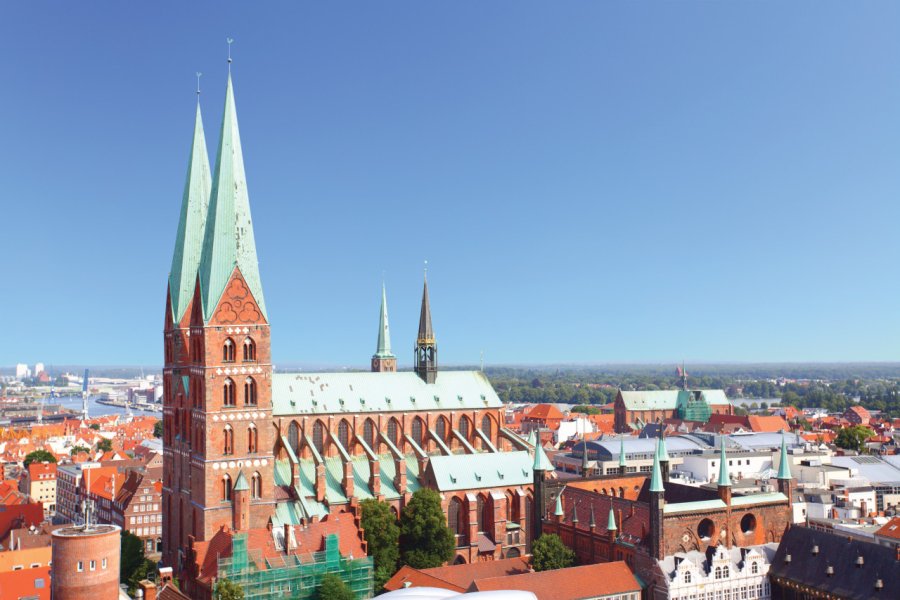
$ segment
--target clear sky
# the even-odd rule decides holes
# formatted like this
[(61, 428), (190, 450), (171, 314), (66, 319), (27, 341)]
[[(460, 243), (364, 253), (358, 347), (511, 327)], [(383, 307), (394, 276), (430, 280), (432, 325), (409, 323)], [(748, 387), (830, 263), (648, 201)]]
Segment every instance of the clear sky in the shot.
[(375, 347), (381, 279), (386, 278), (394, 348), (403, 367), (411, 364), (424, 260), (428, 260), (434, 324), (442, 363), (502, 363), (853, 360), (900, 359), (900, 34), (900, 3), (891, 1), (615, 2), (515, 2), (6, 2), (0, 9), (0, 187), (2, 271), (0, 363), (161, 364), (165, 291), (193, 127), (195, 71), (202, 71), (202, 104), (210, 153), (215, 153), (225, 85), (225, 37), (234, 37), (234, 82), (262, 277), (271, 324), (274, 362), (365, 366)]

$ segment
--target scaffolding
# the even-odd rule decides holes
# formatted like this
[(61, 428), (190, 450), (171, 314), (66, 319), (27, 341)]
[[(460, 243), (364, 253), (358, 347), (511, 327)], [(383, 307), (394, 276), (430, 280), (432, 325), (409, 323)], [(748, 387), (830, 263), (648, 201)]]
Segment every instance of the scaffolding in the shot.
[(260, 549), (247, 550), (247, 534), (235, 534), (232, 544), (232, 556), (218, 560), (218, 579), (227, 579), (242, 586), (246, 600), (305, 600), (315, 598), (322, 578), (327, 574), (337, 574), (359, 600), (371, 597), (373, 592), (373, 563), (370, 557), (355, 558), (351, 556), (346, 558), (340, 556), (338, 534), (331, 534), (325, 537), (325, 550), (301, 555), (285, 554), (274, 557), (264, 557)]
[(687, 421), (692, 421), (705, 423), (709, 421), (712, 410), (700, 391), (692, 392), (688, 391), (679, 393), (677, 412), (680, 419)]

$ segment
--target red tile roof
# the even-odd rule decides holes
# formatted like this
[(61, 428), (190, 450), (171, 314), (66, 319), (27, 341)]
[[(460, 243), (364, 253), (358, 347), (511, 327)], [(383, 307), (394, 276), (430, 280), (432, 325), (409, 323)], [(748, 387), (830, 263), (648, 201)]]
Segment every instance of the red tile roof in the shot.
[(469, 590), (474, 591), (511, 590), (531, 591), (540, 599), (567, 600), (577, 600), (609, 595), (641, 591), (641, 585), (624, 562), (618, 561), (560, 569), (475, 580)]
[(538, 404), (531, 408), (526, 414), (526, 418), (533, 420), (555, 420), (564, 418), (564, 414), (552, 404)]
[(885, 525), (875, 532), (875, 536), (885, 537), (900, 541), (900, 517), (894, 517), (887, 523)]
[(753, 432), (771, 432), (790, 431), (790, 427), (782, 416), (762, 416), (752, 415), (748, 417), (750, 428)]
[(412, 587), (434, 587), (463, 592), (476, 580), (520, 574), (529, 572), (530, 568), (528, 562), (523, 557), (472, 563), (417, 570), (407, 566), (402, 567), (385, 585), (385, 589), (389, 591), (403, 588), (405, 583), (409, 582)]
[(15, 600), (35, 598), (39, 600), (50, 600), (50, 566), (38, 567), (0, 573), (0, 598), (7, 600)]

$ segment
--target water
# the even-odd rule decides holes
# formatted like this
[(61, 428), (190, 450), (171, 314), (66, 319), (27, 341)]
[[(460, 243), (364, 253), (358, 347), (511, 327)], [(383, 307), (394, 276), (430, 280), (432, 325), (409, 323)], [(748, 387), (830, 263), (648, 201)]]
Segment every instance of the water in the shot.
[[(88, 402), (88, 413), (90, 417), (96, 417), (114, 414), (125, 415), (126, 411), (124, 407), (113, 406), (98, 403), (99, 396), (90, 396)], [(55, 397), (47, 403), (59, 404), (68, 409), (75, 411), (80, 415), (82, 407), (82, 399), (80, 395), (77, 396), (63, 396)], [(131, 413), (137, 416), (142, 415), (147, 415), (154, 416), (158, 418), (162, 418), (162, 413), (158, 413), (132, 408)]]

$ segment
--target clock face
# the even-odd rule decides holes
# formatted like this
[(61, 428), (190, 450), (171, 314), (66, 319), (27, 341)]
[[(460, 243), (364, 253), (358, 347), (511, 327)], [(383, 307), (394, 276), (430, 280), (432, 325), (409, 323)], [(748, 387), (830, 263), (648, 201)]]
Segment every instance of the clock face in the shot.
[(689, 534), (685, 533), (682, 537), (683, 542), (687, 543), (688, 542), (690, 541), (690, 537)]

